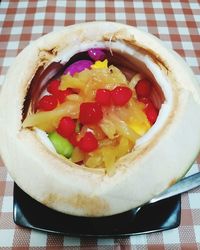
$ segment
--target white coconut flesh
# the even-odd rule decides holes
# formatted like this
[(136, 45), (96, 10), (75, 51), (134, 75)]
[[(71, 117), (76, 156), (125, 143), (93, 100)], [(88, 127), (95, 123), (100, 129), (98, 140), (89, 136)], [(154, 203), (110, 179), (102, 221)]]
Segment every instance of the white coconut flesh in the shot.
[[(181, 58), (175, 53), (164, 47), (161, 41), (150, 35), (135, 28), (121, 24), (95, 22), (71, 26), (60, 31), (48, 34), (29, 45), (17, 58), (7, 75), (0, 97), (0, 133), (2, 141), (0, 145), (0, 152), (11, 175), (17, 184), (28, 194), (40, 202), (52, 208), (65, 213), (80, 216), (105, 216), (120, 213), (139, 206), (143, 204), (166, 189), (184, 175), (197, 156), (200, 146), (200, 94), (199, 87), (192, 72)], [(37, 129), (22, 129), (22, 110), (30, 82), (43, 59), (40, 58), (41, 52), (46, 52), (57, 48), (57, 54), (45, 59), (45, 68), (53, 61), (60, 61), (64, 64), (75, 54), (95, 47), (104, 48), (122, 55), (125, 64), (131, 65), (137, 72), (145, 74), (151, 80), (156, 83), (155, 89), (161, 89), (155, 94), (160, 98), (157, 105), (161, 104), (158, 118), (156, 122), (145, 135), (138, 139), (132, 152), (121, 158), (115, 164), (116, 170), (114, 175), (110, 176), (101, 171), (81, 167), (57, 155), (43, 132)]]

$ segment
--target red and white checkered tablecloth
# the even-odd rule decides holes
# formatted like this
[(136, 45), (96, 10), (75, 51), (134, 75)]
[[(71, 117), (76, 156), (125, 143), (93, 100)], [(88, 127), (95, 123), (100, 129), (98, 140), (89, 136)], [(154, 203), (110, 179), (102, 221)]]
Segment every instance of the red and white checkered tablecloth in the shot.
[[(167, 45), (175, 50), (183, 57), (191, 67), (200, 81), (200, 4), (199, 0), (175, 0), (151, 1), (107, 0), (81, 0), (77, 1), (71, 0), (31, 0), (27, 1), (13, 0), (3, 0), (0, 4), (0, 84), (2, 84), (7, 70), (16, 55), (32, 40), (36, 39), (44, 34), (64, 26), (81, 22), (97, 20), (105, 20), (121, 22), (136, 26), (141, 29), (152, 33), (164, 41)], [(181, 224), (178, 228), (158, 233), (147, 234), (122, 238), (109, 238), (105, 239), (99, 238), (75, 238), (57, 235), (21, 228), (15, 225), (12, 218), (13, 207), (13, 181), (9, 176), (4, 165), (0, 161), (0, 249), (47, 249), (51, 248), (60, 249), (114, 249), (118, 250), (133, 249), (200, 249), (200, 187), (186, 194), (182, 195), (182, 205)], [(200, 171), (200, 165), (196, 162), (189, 173)]]

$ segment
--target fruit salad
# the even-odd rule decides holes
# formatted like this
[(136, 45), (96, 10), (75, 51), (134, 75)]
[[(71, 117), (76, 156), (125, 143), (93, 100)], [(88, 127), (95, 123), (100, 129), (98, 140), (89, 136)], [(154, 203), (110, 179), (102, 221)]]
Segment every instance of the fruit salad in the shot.
[(37, 111), (27, 115), (23, 122), (23, 128), (37, 128), (47, 133), (49, 139), (57, 153), (64, 157), (81, 166), (83, 165), (89, 168), (104, 168), (107, 173), (112, 173), (115, 169), (115, 162), (121, 157), (134, 150), (134, 146), (137, 139), (145, 134), (156, 121), (159, 110), (152, 101), (151, 95), (153, 90), (151, 81), (141, 74), (135, 73), (132, 79), (127, 79), (126, 75), (118, 67), (111, 64), (103, 49), (93, 48), (87, 51), (88, 58), (82, 60), (78, 60), (67, 66), (63, 73), (60, 76), (49, 81), (45, 89), (37, 102)]

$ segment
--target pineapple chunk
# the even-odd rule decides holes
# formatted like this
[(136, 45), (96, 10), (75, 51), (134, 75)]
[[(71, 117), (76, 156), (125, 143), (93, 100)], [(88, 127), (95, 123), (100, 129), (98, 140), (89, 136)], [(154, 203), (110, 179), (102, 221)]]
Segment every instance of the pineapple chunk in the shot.
[(139, 135), (141, 136), (145, 134), (149, 129), (151, 127), (149, 121), (148, 122), (147, 118), (143, 120), (142, 119), (138, 120), (140, 119), (136, 119), (133, 117), (131, 117), (129, 122), (128, 125), (131, 129)]
[(103, 160), (106, 170), (107, 173), (111, 175), (114, 171), (115, 169), (114, 164), (116, 160), (116, 155), (115, 148), (112, 146), (105, 146), (107, 147), (103, 147), (101, 150)]
[(137, 101), (133, 101), (135, 102), (130, 102), (129, 107), (129, 108), (131, 112), (128, 120), (127, 121), (128, 126), (136, 133), (141, 136), (145, 134), (150, 128), (151, 126), (146, 116), (146, 115), (143, 110), (145, 105), (144, 104)]
[(131, 151), (134, 145), (135, 144), (131, 142), (125, 137), (121, 137), (120, 140), (119, 144), (116, 149), (116, 154), (118, 159), (119, 158), (123, 156)]
[(115, 170), (115, 166), (114, 164), (117, 159), (123, 156), (131, 151), (134, 145), (134, 143), (130, 141), (125, 137), (121, 137), (117, 139), (118, 142), (116, 143), (116, 138), (114, 141), (106, 139), (110, 142), (109, 143), (101, 144), (99, 149), (87, 155), (87, 160), (83, 162), (86, 166), (92, 168), (103, 167), (105, 168), (107, 173), (109, 174), (113, 174)]
[(99, 150), (97, 150), (89, 154), (87, 159), (85, 160), (84, 161), (85, 166), (89, 167), (90, 168), (94, 168), (103, 167), (103, 163), (102, 156)]
[(75, 147), (72, 154), (71, 158), (72, 162), (76, 163), (80, 162), (84, 160), (84, 153), (77, 147)]
[(135, 143), (135, 142), (138, 138), (139, 137), (133, 130), (129, 128), (125, 121), (119, 119), (119, 117), (113, 113), (109, 115), (110, 119), (113, 123), (113, 125), (114, 123), (118, 134), (125, 137), (134, 143)]
[(74, 77), (69, 74), (66, 75), (62, 76), (61, 79), (61, 83), (59, 88), (60, 90), (64, 90), (68, 88), (75, 88), (79, 89), (83, 87), (83, 83), (85, 82), (81, 81), (78, 77), (75, 76), (77, 75), (76, 73)]

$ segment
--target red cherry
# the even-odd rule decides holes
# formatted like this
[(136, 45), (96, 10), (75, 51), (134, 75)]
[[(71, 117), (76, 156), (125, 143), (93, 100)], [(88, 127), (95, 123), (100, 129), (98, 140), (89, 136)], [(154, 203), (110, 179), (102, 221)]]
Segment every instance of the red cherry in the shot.
[(73, 146), (78, 146), (79, 141), (78, 143), (78, 137), (77, 139), (78, 134), (75, 132), (73, 132), (69, 138), (69, 140)]
[(89, 102), (85, 103), (82, 103), (80, 106), (80, 108), (79, 119), (82, 124), (96, 124), (103, 118), (103, 114), (102, 109), (100, 104), (95, 102)]
[(151, 92), (151, 84), (148, 80), (144, 79), (140, 79), (142, 80), (139, 80), (135, 87), (136, 93), (138, 97), (149, 97)]
[(72, 134), (73, 133), (74, 133), (76, 125), (72, 118), (68, 117), (63, 117), (60, 121), (57, 129), (56, 129), (59, 134), (64, 137), (68, 139)]
[(58, 87), (59, 89), (60, 81), (58, 80), (52, 80), (48, 85), (47, 87), (47, 91), (52, 94), (57, 94), (58, 90), (59, 91)]
[(123, 106), (129, 101), (132, 96), (132, 90), (130, 88), (122, 86), (119, 86), (115, 88), (111, 91), (112, 101), (115, 106)]
[(98, 89), (96, 92), (96, 96), (95, 98), (96, 102), (100, 103), (102, 105), (106, 106), (110, 106), (111, 104), (111, 91), (106, 89)]
[(52, 81), (51, 81), (47, 87), (47, 91), (53, 95), (55, 95), (57, 98), (59, 102), (59, 103), (63, 103), (66, 99), (67, 96), (74, 93), (71, 88), (69, 88), (65, 90), (59, 90), (60, 81), (58, 80), (54, 80)]
[(59, 102), (60, 103), (61, 103), (65, 102), (67, 94), (63, 93), (65, 92), (59, 91), (61, 92), (57, 92), (55, 95), (57, 98)]
[(98, 147), (98, 142), (94, 135), (90, 132), (86, 132), (84, 136), (80, 139), (79, 144), (78, 144), (80, 149), (84, 152), (87, 152), (88, 153), (93, 151), (97, 149)]
[(60, 103), (66, 102), (65, 101), (67, 96), (74, 93), (70, 88), (65, 90), (61, 91), (63, 90), (58, 90), (58, 92), (54, 95), (58, 98), (59, 102)]
[(39, 101), (38, 104), (38, 109), (45, 111), (50, 111), (56, 108), (56, 107), (58, 103), (58, 101), (56, 97), (52, 95), (47, 95), (43, 96)]
[(147, 105), (145, 109), (144, 110), (147, 117), (151, 125), (152, 125), (156, 122), (157, 118), (159, 112), (158, 111), (155, 107), (151, 101), (147, 104)]
[(157, 109), (155, 107), (151, 100), (149, 98), (141, 97), (143, 98), (139, 98), (138, 100), (143, 103), (145, 104), (145, 106), (144, 111), (151, 125), (153, 125), (157, 119), (158, 113), (159, 113)]

